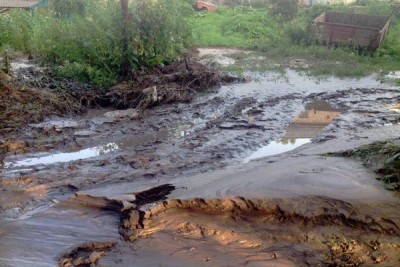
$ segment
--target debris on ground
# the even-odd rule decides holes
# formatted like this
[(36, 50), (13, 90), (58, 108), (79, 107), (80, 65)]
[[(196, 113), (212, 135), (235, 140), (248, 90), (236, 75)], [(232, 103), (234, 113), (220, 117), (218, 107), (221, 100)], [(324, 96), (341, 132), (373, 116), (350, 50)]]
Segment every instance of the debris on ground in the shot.
[(0, 132), (12, 131), (22, 124), (40, 122), (45, 116), (79, 113), (91, 107), (114, 107), (120, 109), (132, 108), (143, 110), (158, 105), (177, 102), (182, 103), (191, 101), (195, 95), (195, 93), (219, 86), (224, 83), (239, 81), (239, 79), (228, 75), (222, 75), (210, 68), (199, 63), (195, 57), (187, 56), (184, 60), (165, 66), (152, 69), (134, 71), (132, 80), (120, 82), (107, 90), (94, 86), (82, 83), (75, 80), (56, 76), (54, 70), (34, 67), (22, 69), (12, 77), (2, 72), (0, 74), (3, 81), (8, 81), (7, 83), (1, 82), (0, 97), (4, 100), (0, 104)]
[(111, 250), (116, 244), (115, 242), (98, 242), (96, 243), (86, 243), (79, 246), (62, 256), (59, 262), (59, 266), (65, 267), (90, 266), (95, 266), (100, 258), (105, 255), (106, 252)]
[(190, 56), (183, 60), (166, 67), (161, 67), (145, 71), (136, 71), (133, 76), (136, 77), (131, 81), (125, 81), (114, 86), (110, 90), (105, 96), (112, 105), (118, 108), (137, 108), (141, 110), (160, 104), (178, 102), (188, 102), (192, 100), (196, 92), (219, 86), (224, 83), (239, 81), (234, 77), (220, 74), (210, 68), (203, 65)]
[[(3, 99), (0, 103), (0, 133), (4, 133), (13, 131), (19, 127), (31, 123), (39, 123), (44, 117), (54, 115), (64, 115), (82, 112), (82, 108), (76, 100), (68, 94), (58, 94), (45, 89), (29, 88), (18, 88), (13, 86), (11, 81), (7, 82), (2, 81), (0, 84), (0, 99)], [(1, 72), (0, 76), (7, 75)]]

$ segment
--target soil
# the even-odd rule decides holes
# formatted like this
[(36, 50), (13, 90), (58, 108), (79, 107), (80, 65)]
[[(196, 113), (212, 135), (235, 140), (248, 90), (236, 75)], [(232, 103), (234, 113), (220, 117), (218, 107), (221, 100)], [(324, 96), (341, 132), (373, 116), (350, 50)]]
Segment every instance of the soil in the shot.
[[(313, 79), (288, 69), (285, 74), (267, 73), (245, 83), (222, 84), (233, 79), (223, 77), (199, 65), (204, 58), (193, 55), (189, 61), (179, 63), (175, 68), (151, 70), (136, 80), (115, 85), (110, 94), (93, 97), (97, 89), (86, 85), (86, 89), (68, 95), (88, 111), (69, 111), (68, 107), (54, 105), (43, 101), (66, 95), (65, 91), (55, 90), (45, 84), (39, 89), (32, 89), (52, 96), (37, 100), (46, 109), (27, 109), (33, 112), (44, 110), (35, 120), (30, 112), (17, 115), (1, 134), (2, 162), (0, 185), (0, 266), (363, 266), (397, 266), (400, 260), (400, 216), (398, 195), (385, 189), (377, 174), (357, 158), (331, 157), (326, 153), (350, 150), (379, 141), (397, 142), (400, 130), (398, 106), (400, 89), (371, 77), (359, 79)], [(37, 98), (29, 89), (35, 81), (44, 80), (47, 74), (31, 77), (26, 73), (43, 70), (30, 67), (14, 70), (14, 85), (3, 82), (1, 93), (11, 102), (30, 103)], [(14, 112), (20, 112), (17, 106), (4, 105)], [(228, 57), (233, 51), (220, 51), (219, 55)], [(213, 48), (206, 60), (218, 53)]]

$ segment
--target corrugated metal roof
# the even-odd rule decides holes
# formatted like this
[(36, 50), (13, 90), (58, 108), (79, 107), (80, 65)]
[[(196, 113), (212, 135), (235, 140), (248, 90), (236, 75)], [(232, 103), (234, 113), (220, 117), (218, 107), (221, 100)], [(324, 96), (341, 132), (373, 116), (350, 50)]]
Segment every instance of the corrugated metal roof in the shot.
[(0, 0), (0, 8), (29, 8), (34, 6), (40, 3), (40, 0)]

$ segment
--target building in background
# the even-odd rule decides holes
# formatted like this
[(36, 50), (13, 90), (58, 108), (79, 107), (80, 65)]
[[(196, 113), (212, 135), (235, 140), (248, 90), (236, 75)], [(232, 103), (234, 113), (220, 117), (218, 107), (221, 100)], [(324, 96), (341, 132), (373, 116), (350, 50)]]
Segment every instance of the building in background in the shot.
[(47, 7), (48, 5), (48, 1), (46, 0), (0, 0), (0, 12), (4, 12), (8, 11), (12, 9), (26, 9), (30, 11), (31, 13), (35, 13), (39, 7)]

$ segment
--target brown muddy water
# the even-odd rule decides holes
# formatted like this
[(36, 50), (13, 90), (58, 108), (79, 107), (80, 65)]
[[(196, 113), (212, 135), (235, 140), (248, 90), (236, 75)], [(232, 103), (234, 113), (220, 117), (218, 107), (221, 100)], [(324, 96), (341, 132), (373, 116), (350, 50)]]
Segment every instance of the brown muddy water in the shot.
[(153, 108), (140, 115), (133, 110), (105, 115), (111, 110), (92, 111), (91, 115), (78, 118), (51, 118), (40, 124), (28, 125), (20, 140), (9, 139), (10, 145), (22, 140), (22, 147), (6, 155), (0, 181), (0, 266), (319, 266), (351, 266), (366, 265), (398, 266), (400, 259), (400, 225), (399, 198), (385, 190), (372, 171), (365, 168), (357, 160), (323, 157), (323, 153), (352, 148), (375, 141), (398, 138), (400, 133), (399, 114), (393, 107), (400, 102), (398, 87), (381, 83), (373, 77), (358, 79), (339, 79), (330, 77), (321, 81), (304, 77), (289, 69), (284, 76), (272, 73), (248, 83), (226, 86), (198, 96), (193, 103), (167, 105)]

